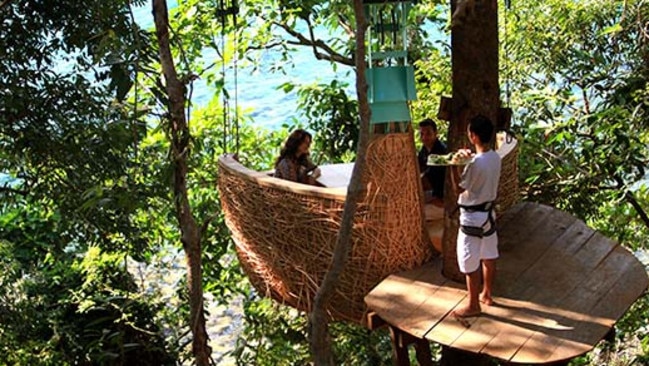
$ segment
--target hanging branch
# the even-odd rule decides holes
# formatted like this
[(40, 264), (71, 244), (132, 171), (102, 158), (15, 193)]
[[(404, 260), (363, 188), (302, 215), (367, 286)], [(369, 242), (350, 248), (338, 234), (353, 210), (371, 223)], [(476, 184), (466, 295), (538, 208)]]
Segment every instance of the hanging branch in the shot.
[(649, 228), (649, 217), (635, 197), (631, 192), (627, 190), (624, 195), (624, 199), (632, 206), (633, 206), (636, 211), (638, 215), (645, 225), (645, 226)]
[[(635, 197), (632, 192), (627, 189), (624, 193), (621, 194), (621, 198), (627, 201), (636, 211), (638, 215), (648, 229), (649, 227), (649, 216), (646, 212), (642, 207)], [(622, 178), (618, 175), (614, 175), (613, 177), (619, 188), (623, 188), (625, 186)]]

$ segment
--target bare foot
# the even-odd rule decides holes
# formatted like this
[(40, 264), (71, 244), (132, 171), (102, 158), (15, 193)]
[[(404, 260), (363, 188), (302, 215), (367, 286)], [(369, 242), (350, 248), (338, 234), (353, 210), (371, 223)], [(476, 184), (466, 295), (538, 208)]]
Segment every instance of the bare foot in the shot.
[(453, 311), (452, 314), (457, 318), (462, 318), (475, 317), (480, 315), (482, 310), (478, 307), (477, 309), (467, 307), (466, 306)]
[(494, 304), (493, 298), (490, 296), (480, 295), (479, 301), (483, 304), (490, 306)]

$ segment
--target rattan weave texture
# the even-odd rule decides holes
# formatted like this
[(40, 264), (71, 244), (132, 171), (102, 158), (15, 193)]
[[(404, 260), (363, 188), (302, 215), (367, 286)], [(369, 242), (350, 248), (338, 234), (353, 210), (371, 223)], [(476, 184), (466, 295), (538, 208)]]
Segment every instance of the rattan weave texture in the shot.
[[(229, 156), (219, 158), (219, 191), (227, 225), (231, 232), (242, 267), (257, 291), (278, 301), (304, 311), (310, 310), (315, 293), (329, 266), (341, 220), (346, 192), (337, 189), (309, 186), (274, 178), (266, 174), (245, 168)], [(373, 136), (368, 149), (366, 167), (363, 176), (364, 193), (355, 216), (352, 238), (352, 251), (328, 311), (333, 320), (343, 320), (362, 323), (366, 309), (363, 298), (373, 287), (390, 274), (419, 266), (433, 256), (432, 246), (423, 235), (422, 198), (412, 132)], [(515, 145), (504, 152), (500, 151), (503, 158), (497, 210), (502, 213), (518, 201), (517, 159), (519, 149)]]
[[(301, 310), (309, 310), (316, 291), (330, 264), (343, 210), (345, 194), (332, 189), (307, 186), (270, 177), (244, 168), (225, 156), (219, 160), (219, 188), (227, 225), (231, 230), (241, 264), (255, 288), (263, 294)], [(370, 289), (391, 273), (416, 267), (431, 258), (433, 252), (430, 244), (423, 238), (420, 188), (417, 180), (418, 172), (412, 132), (399, 134), (375, 135), (370, 142), (363, 179), (364, 194), (358, 206), (353, 228), (352, 251), (329, 309), (332, 319), (361, 322), (366, 309), (363, 299)]]

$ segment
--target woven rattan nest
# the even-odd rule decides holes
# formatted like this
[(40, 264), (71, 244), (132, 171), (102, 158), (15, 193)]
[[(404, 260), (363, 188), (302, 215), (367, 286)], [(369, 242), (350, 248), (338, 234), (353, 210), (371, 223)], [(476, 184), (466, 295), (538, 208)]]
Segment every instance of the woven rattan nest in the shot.
[[(219, 191), (227, 225), (231, 231), (241, 265), (255, 288), (264, 295), (301, 310), (309, 311), (317, 289), (330, 264), (342, 214), (346, 193), (346, 188), (327, 188), (305, 185), (275, 178), (267, 174), (248, 169), (229, 156), (219, 158)], [(361, 323), (366, 309), (363, 298), (373, 287), (390, 274), (418, 266), (432, 258), (433, 249), (423, 230), (422, 196), (412, 132), (399, 134), (375, 135), (369, 145), (363, 177), (364, 193), (355, 215), (352, 238), (352, 251), (328, 310), (332, 319)]]

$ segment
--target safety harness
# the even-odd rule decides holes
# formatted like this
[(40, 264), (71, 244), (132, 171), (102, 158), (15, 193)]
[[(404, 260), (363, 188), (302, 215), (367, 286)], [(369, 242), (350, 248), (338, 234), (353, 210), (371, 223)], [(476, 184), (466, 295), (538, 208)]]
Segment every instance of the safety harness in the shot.
[[(463, 233), (469, 236), (480, 237), (480, 238), (492, 235), (496, 230), (495, 220), (493, 216), (493, 212), (494, 202), (490, 201), (477, 205), (460, 205), (458, 206), (468, 212), (488, 212), (488, 216), (486, 221), (480, 226), (475, 226), (461, 225), (460, 228)], [(488, 222), (491, 226), (486, 232), (484, 228)]]

